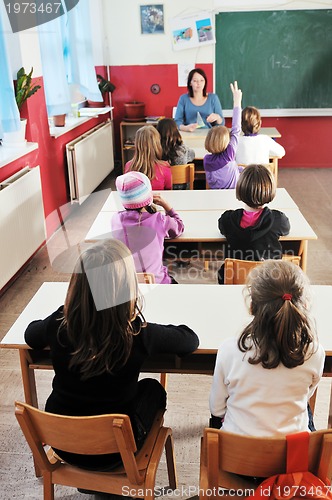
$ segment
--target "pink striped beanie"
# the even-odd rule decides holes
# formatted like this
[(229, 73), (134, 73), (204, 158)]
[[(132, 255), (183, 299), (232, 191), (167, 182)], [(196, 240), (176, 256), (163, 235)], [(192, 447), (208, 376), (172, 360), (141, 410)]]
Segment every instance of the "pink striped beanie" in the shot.
[(115, 183), (122, 203), (125, 208), (132, 209), (141, 208), (152, 204), (153, 199), (152, 189), (150, 181), (146, 175), (137, 171), (131, 171), (129, 172), (117, 177)]

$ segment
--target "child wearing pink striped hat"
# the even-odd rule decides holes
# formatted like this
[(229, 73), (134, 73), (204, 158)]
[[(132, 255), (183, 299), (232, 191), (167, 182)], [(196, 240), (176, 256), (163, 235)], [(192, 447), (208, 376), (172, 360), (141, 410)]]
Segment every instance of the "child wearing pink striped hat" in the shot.
[[(154, 273), (156, 283), (168, 284), (177, 282), (168, 273), (167, 267), (163, 265), (164, 238), (174, 238), (182, 234), (184, 227), (183, 221), (170, 205), (158, 194), (153, 194), (150, 180), (142, 172), (131, 171), (117, 177), (116, 182), (117, 191), (125, 210), (114, 214), (111, 220), (111, 227), (114, 237), (126, 244), (133, 254), (136, 272)], [(158, 205), (165, 209), (165, 214), (157, 211), (153, 204)]]

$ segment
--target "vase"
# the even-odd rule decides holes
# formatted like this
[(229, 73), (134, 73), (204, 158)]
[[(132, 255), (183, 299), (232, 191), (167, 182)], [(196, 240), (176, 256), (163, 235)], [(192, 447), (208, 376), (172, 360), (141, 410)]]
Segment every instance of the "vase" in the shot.
[(133, 101), (124, 104), (125, 112), (125, 120), (130, 121), (137, 121), (144, 120), (145, 118), (145, 103), (143, 102)]
[(26, 138), (25, 140), (26, 131), (27, 119), (21, 119), (20, 122), (21, 127), (19, 130), (10, 132), (4, 132), (3, 134), (2, 145), (8, 147), (18, 147), (22, 146), (26, 144)]
[(53, 122), (55, 127), (64, 127), (65, 125), (66, 118), (66, 114), (62, 114), (60, 115), (54, 115), (53, 118)]

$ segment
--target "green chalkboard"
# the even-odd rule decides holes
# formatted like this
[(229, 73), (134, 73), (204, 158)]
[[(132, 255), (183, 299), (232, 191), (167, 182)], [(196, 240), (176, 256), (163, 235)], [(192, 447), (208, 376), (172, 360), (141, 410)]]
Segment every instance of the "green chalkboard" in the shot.
[(216, 14), (216, 57), (215, 74), (216, 90), (224, 109), (232, 109), (232, 96), (228, 85), (236, 79), (243, 92), (243, 106), (252, 105), (262, 109), (285, 109), (332, 108), (332, 10), (319, 10), (262, 11), (252, 12), (228, 12)]

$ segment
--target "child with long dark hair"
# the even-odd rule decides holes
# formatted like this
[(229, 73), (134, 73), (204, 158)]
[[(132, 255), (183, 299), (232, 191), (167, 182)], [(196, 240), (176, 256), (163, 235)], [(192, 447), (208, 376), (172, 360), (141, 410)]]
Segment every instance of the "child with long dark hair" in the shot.
[[(152, 426), (156, 413), (166, 405), (166, 392), (157, 380), (148, 378), (138, 380), (144, 360), (158, 353), (173, 353), (184, 355), (195, 350), (199, 343), (197, 335), (186, 326), (163, 325), (145, 322), (142, 312), (142, 303), (133, 260), (130, 250), (115, 238), (90, 247), (82, 253), (72, 274), (64, 305), (45, 319), (32, 322), (25, 331), (25, 342), (34, 349), (50, 348), (55, 375), (53, 380), (52, 391), (46, 402), (45, 411), (63, 415), (80, 416), (120, 413), (129, 415), (138, 449), (142, 446)], [(119, 454), (101, 455), (79, 455), (57, 450), (57, 454), (67, 462), (84, 468), (107, 471), (119, 463)]]
[(157, 129), (160, 135), (162, 150), (162, 159), (169, 162), (170, 165), (180, 165), (192, 162), (195, 157), (195, 151), (189, 148), (184, 144), (175, 120), (171, 118), (165, 118), (158, 121)]

